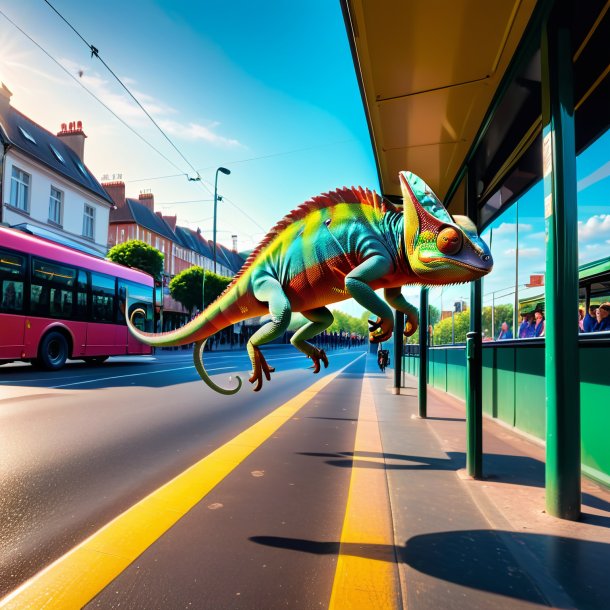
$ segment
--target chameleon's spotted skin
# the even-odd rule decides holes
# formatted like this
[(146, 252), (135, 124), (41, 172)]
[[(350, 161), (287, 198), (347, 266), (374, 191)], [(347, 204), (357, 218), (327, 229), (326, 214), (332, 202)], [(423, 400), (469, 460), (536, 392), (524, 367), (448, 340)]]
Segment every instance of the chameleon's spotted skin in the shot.
[(250, 256), (239, 273), (221, 296), (194, 320), (177, 330), (160, 334), (142, 333), (129, 321), (130, 330), (139, 340), (154, 346), (171, 346), (195, 342), (195, 364), (204, 381), (217, 391), (228, 394), (236, 392), (242, 385), (238, 377), (238, 387), (228, 391), (214, 384), (205, 371), (201, 359), (204, 341), (221, 329), (240, 321), (270, 313), (272, 319), (252, 336), (247, 346), (254, 370), (251, 380), (260, 389), (263, 377), (269, 378), (274, 369), (268, 366), (258, 347), (282, 335), (288, 326), (292, 312), (300, 312), (310, 321), (293, 336), (292, 343), (314, 361), (314, 371), (319, 372), (320, 361), (327, 365), (326, 354), (306, 341), (329, 327), (334, 318), (326, 306), (352, 297), (377, 317), (371, 328), (370, 341), (386, 341), (394, 331), (392, 310), (374, 291), (383, 287), (386, 301), (407, 315), (405, 334), (410, 335), (417, 329), (417, 310), (401, 296), (400, 287), (406, 284), (447, 284), (471, 281), (488, 273), (492, 266), (489, 250), (470, 221), (462, 217), (451, 218), (434, 194), (421, 179), (409, 172), (400, 172), (404, 203), (402, 209), (382, 200), (376, 193), (358, 188), (345, 188), (313, 198), (283, 218), (270, 232)]

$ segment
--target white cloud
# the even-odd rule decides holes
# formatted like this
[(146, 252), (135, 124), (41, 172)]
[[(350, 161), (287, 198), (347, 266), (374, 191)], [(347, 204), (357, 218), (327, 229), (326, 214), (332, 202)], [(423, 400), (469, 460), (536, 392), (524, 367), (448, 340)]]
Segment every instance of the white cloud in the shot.
[(606, 214), (592, 215), (586, 222), (578, 221), (578, 234), (579, 242), (583, 243), (589, 241), (602, 239), (606, 237), (610, 237), (610, 215)]
[[(529, 257), (538, 256), (542, 255), (542, 250), (539, 248), (534, 247), (530, 248), (519, 248), (519, 257)], [(515, 247), (504, 251), (504, 254), (508, 256), (514, 256), (516, 251)]]
[(229, 147), (240, 147), (244, 146), (238, 140), (225, 137), (213, 131), (220, 124), (216, 122), (211, 123), (207, 126), (195, 123), (183, 124), (173, 121), (163, 121), (158, 124), (168, 133), (187, 140), (203, 140), (213, 144)]
[[(503, 222), (499, 227), (493, 229), (493, 233), (494, 237), (498, 235), (505, 235), (507, 234), (514, 235), (515, 231), (516, 223), (507, 223)], [(519, 230), (520, 234), (527, 232), (532, 230), (532, 225), (524, 223), (519, 223)]]

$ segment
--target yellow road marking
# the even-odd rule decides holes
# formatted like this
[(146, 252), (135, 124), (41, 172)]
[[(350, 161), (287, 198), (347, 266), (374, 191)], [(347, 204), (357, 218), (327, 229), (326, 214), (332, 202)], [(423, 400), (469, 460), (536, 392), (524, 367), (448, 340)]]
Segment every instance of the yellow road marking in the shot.
[[(345, 518), (341, 538), (340, 549), (330, 603), (330, 610), (360, 610), (364, 609), (391, 610), (400, 608), (400, 590), (395, 555), (390, 507), (378, 421), (369, 380), (365, 377), (362, 388), (350, 485)], [(378, 468), (358, 466), (364, 461), (379, 464)], [(364, 458), (357, 457), (361, 452)]]
[(80, 609), (91, 600), (228, 475), (248, 456), (349, 366), (365, 355), (363, 354), (337, 372), (324, 377), (221, 447), (127, 510), (90, 537), (36, 575), (0, 601), (0, 608), (20, 610), (63, 610)]

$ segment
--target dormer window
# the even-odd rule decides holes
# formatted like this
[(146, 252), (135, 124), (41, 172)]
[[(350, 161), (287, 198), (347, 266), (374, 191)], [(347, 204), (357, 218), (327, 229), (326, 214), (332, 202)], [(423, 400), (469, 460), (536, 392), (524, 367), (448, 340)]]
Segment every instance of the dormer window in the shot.
[(87, 171), (84, 166), (80, 161), (75, 161), (76, 165), (81, 174), (86, 178), (89, 178)]
[(49, 147), (56, 159), (63, 164), (65, 164), (65, 161), (63, 157), (55, 147), (51, 144), (49, 144)]
[(37, 143), (33, 136), (26, 131), (23, 127), (20, 126), (18, 127), (23, 137), (27, 140), (34, 144), (38, 144)]

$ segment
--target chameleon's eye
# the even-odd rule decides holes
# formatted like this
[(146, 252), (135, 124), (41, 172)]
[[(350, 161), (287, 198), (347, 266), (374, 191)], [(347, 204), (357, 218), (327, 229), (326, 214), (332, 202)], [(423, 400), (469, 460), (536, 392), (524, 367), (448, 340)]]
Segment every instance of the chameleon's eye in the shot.
[(462, 249), (462, 235), (454, 227), (447, 227), (440, 231), (437, 237), (437, 244), (438, 250), (444, 254), (451, 255), (457, 254)]

